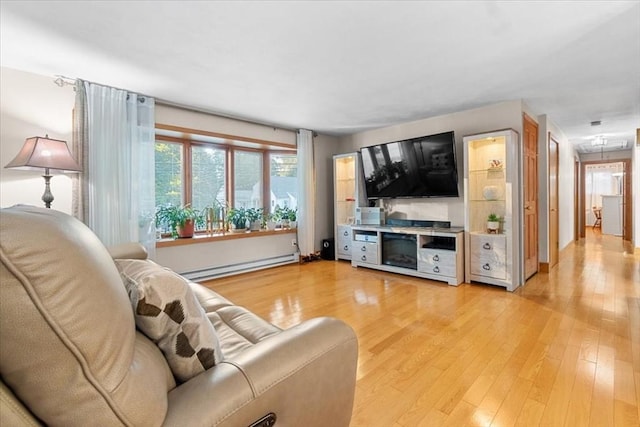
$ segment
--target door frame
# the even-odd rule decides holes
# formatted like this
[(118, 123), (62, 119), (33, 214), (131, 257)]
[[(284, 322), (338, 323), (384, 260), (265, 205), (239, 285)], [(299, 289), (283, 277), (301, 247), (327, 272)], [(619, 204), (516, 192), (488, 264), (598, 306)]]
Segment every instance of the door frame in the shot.
[[(523, 221), (522, 248), (522, 260), (523, 276), (525, 281), (533, 276), (540, 271), (539, 231), (539, 227), (538, 223), (540, 215), (539, 208), (539, 194), (540, 188), (538, 180), (539, 178), (539, 156), (540, 152), (539, 145), (540, 132), (539, 127), (539, 123), (526, 113), (523, 113), (522, 146), (522, 171), (523, 183), (522, 187), (523, 191), (521, 196)], [(533, 194), (533, 202), (534, 206), (532, 215), (535, 216), (535, 228), (529, 236), (535, 240), (535, 245), (531, 246), (535, 248), (535, 265), (531, 271), (527, 271), (527, 261), (526, 257), (528, 240), (527, 236), (528, 232), (527, 227), (527, 200), (525, 199), (527, 192), (526, 181), (527, 183), (526, 172), (526, 144), (525, 140), (526, 136), (525, 125), (527, 122), (535, 128), (535, 166), (534, 170), (535, 176)]]
[(581, 162), (580, 173), (580, 199), (579, 216), (581, 221), (580, 234), (581, 239), (586, 237), (586, 218), (585, 214), (586, 204), (586, 183), (585, 174), (587, 165), (615, 163), (623, 163), (625, 172), (623, 185), (624, 187), (624, 193), (623, 202), (624, 206), (623, 213), (623, 231), (622, 240), (629, 241), (633, 240), (632, 220), (633, 222), (632, 214), (633, 210), (632, 201), (633, 201), (632, 194), (632, 180), (631, 159), (602, 159), (604, 160), (587, 161)]
[[(559, 261), (559, 165), (559, 149), (560, 145), (558, 140), (553, 136), (551, 132), (548, 132), (547, 157), (549, 164), (548, 197), (549, 202), (548, 207), (548, 236), (547, 234), (548, 265), (549, 269), (556, 265)], [(554, 188), (556, 208), (555, 216), (552, 214), (553, 210), (551, 205), (552, 197), (552, 192), (551, 157), (550, 158), (552, 144), (555, 144), (555, 184)], [(552, 234), (551, 230), (555, 229), (555, 238)], [(555, 218), (555, 228), (552, 226), (552, 222)], [(552, 253), (556, 253), (554, 259), (552, 259)], [(552, 251), (552, 246), (555, 246), (555, 252)]]

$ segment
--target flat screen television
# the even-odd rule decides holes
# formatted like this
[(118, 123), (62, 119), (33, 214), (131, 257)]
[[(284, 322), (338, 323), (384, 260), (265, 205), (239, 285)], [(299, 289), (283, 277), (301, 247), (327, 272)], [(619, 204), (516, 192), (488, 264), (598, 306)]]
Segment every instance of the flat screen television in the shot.
[(458, 197), (458, 180), (456, 164), (454, 131), (365, 147), (360, 150), (362, 162), (365, 186), (368, 199), (395, 198), (448, 197)]

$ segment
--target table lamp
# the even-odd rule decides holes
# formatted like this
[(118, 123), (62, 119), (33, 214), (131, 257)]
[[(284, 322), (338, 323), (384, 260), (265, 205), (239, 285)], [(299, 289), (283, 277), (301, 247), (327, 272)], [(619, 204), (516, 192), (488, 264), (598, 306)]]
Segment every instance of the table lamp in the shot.
[(25, 170), (34, 168), (39, 169), (44, 168), (45, 172), (43, 176), (45, 180), (45, 191), (42, 197), (46, 207), (50, 209), (51, 203), (54, 199), (50, 189), (51, 169), (74, 173), (82, 170), (72, 156), (65, 141), (49, 138), (47, 134), (45, 137), (33, 137), (26, 139), (25, 143), (20, 151), (13, 160), (6, 165), (5, 168), (17, 168)]

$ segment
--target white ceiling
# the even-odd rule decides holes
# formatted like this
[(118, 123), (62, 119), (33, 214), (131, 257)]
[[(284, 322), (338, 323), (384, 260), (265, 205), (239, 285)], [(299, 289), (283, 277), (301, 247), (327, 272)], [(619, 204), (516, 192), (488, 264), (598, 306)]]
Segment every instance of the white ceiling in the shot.
[[(325, 2), (97, 1), (4, 2), (0, 3), (1, 66), (43, 74), (75, 77), (142, 93), (174, 103), (287, 128), (308, 128), (322, 133), (341, 135), (454, 112), (506, 100), (523, 99), (535, 114), (547, 114), (576, 146), (590, 147), (590, 139), (601, 134), (612, 143), (626, 140), (630, 148), (635, 140), (635, 129), (640, 127), (640, 1), (523, 1)], [(602, 126), (589, 126), (594, 120), (602, 120)]]

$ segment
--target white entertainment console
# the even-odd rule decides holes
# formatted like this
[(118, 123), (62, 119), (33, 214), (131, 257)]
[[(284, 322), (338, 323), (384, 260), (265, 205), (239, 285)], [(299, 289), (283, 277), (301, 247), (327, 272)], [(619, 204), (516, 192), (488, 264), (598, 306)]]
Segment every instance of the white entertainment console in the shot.
[(462, 227), (441, 228), (437, 227), (417, 227), (377, 226), (358, 225), (352, 227), (351, 264), (355, 267), (364, 267), (429, 279), (443, 281), (456, 286), (464, 281), (464, 231)]

